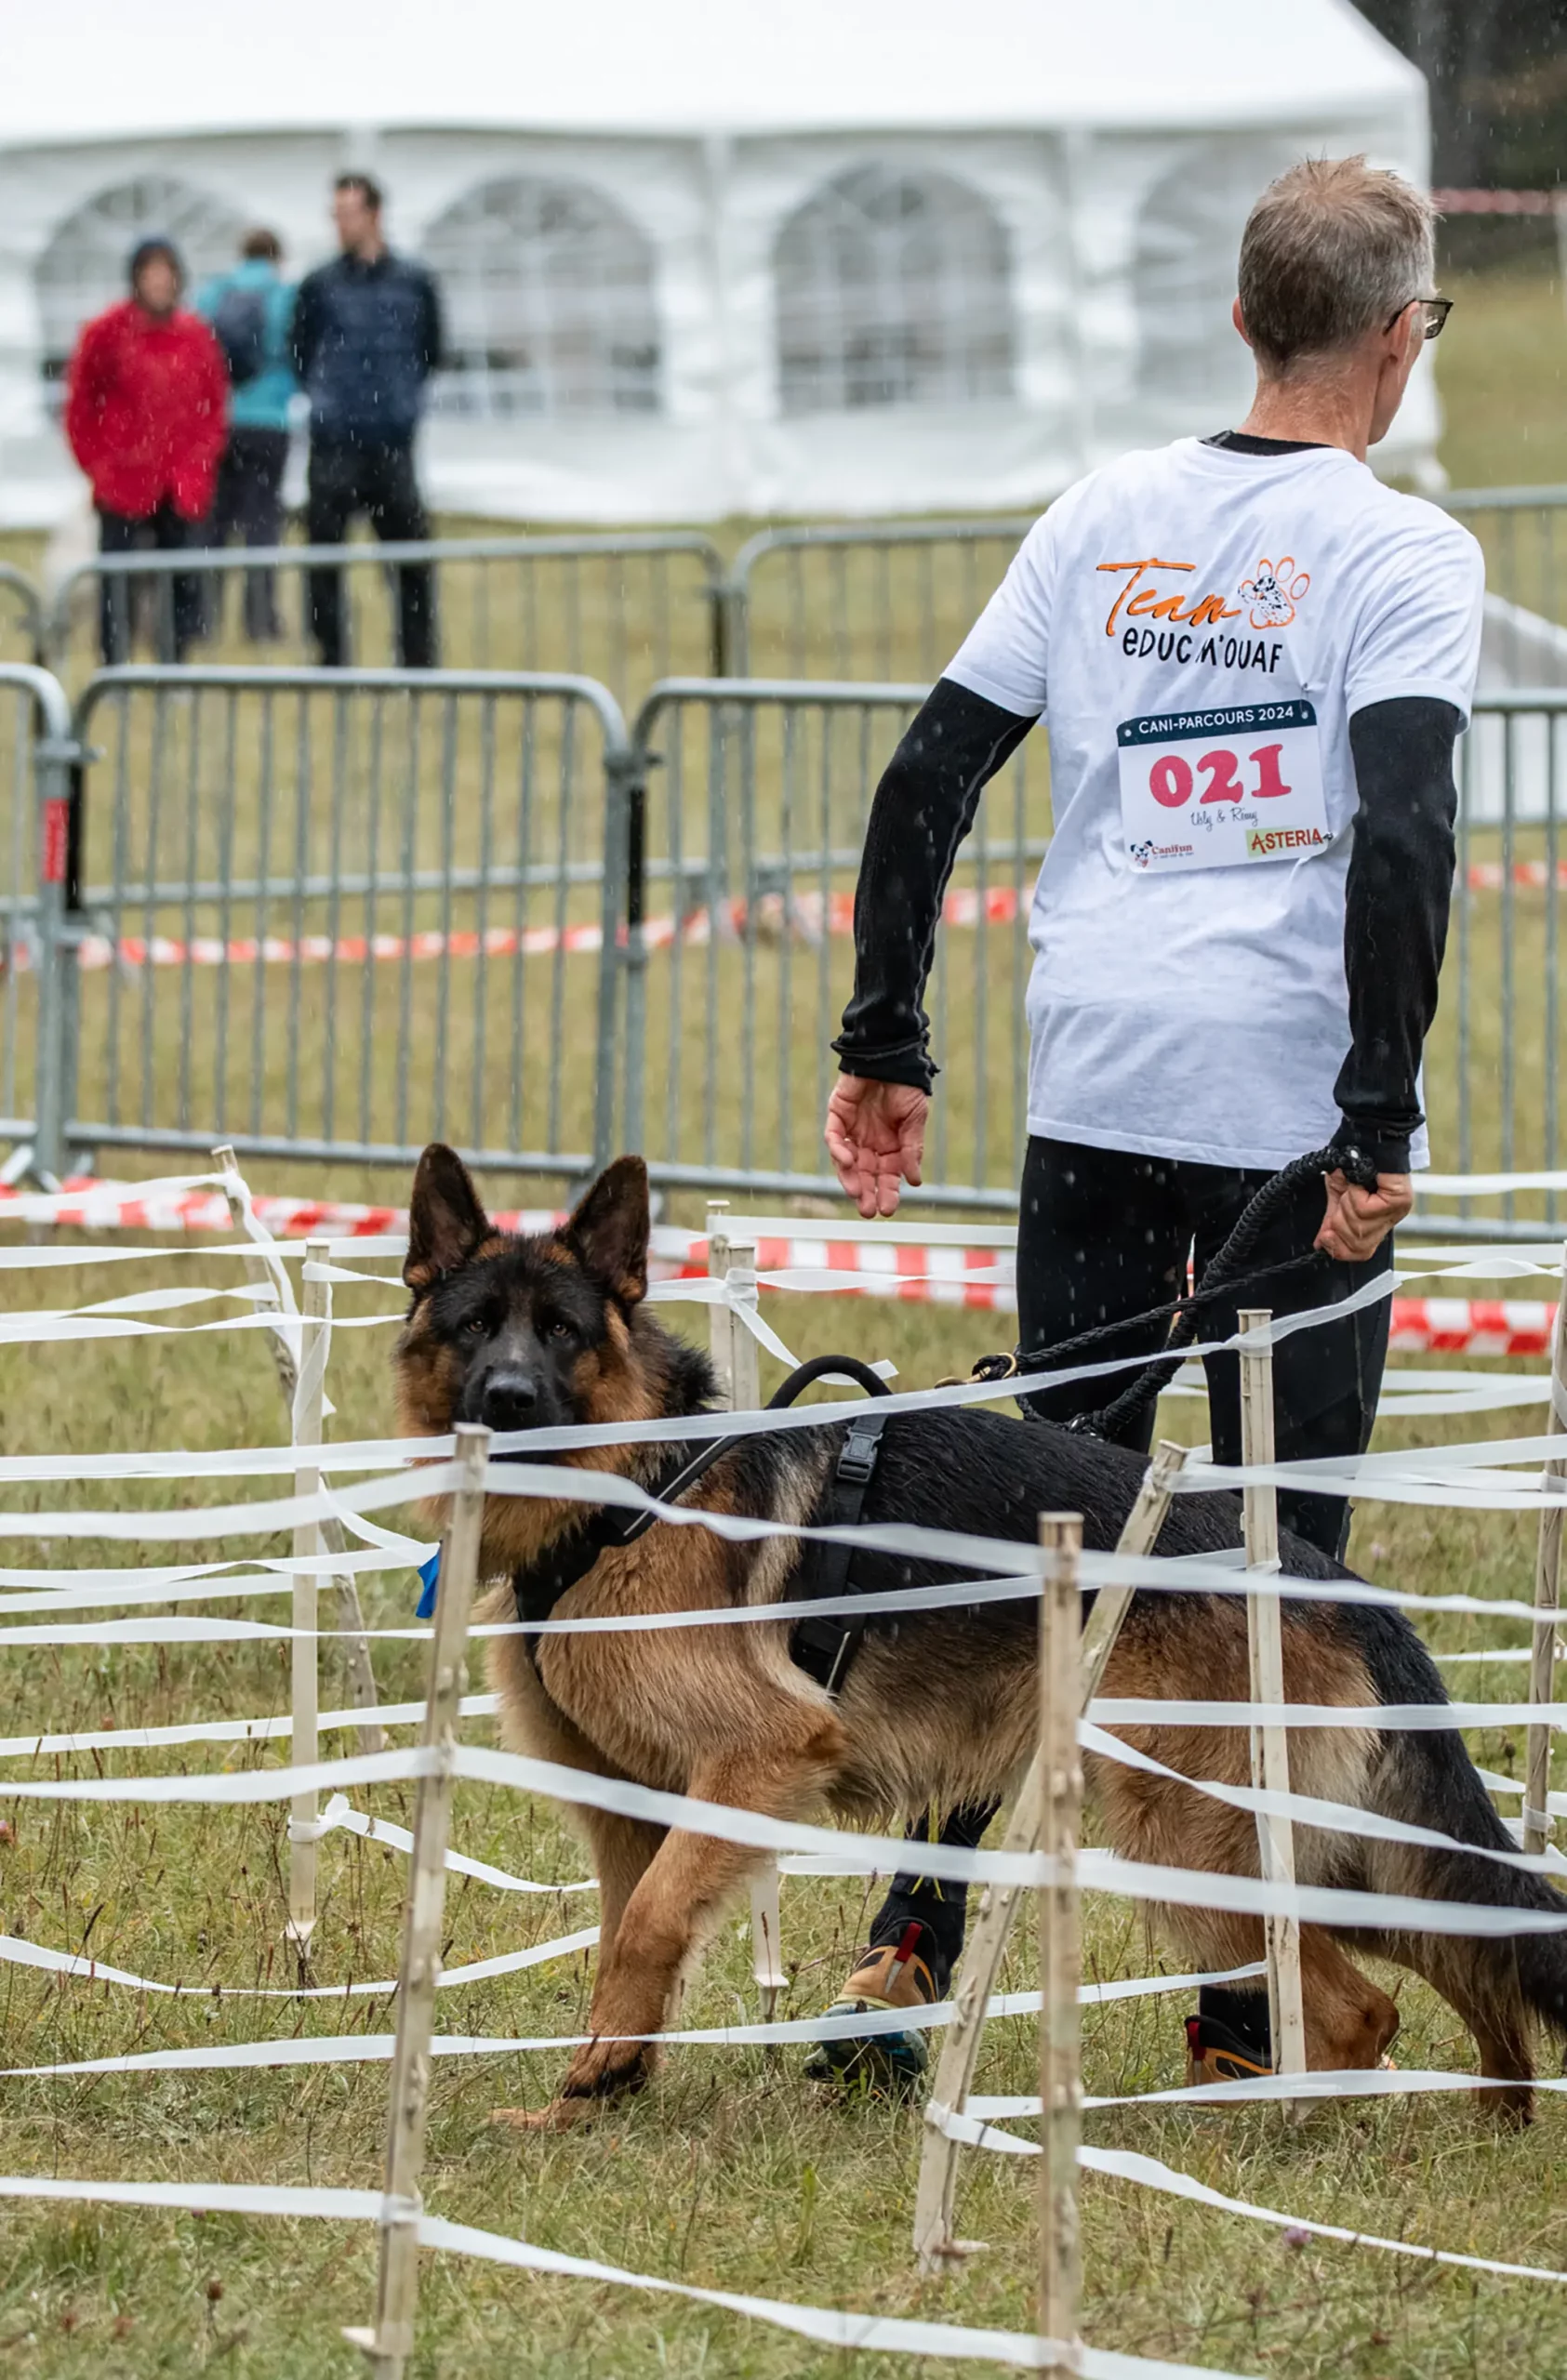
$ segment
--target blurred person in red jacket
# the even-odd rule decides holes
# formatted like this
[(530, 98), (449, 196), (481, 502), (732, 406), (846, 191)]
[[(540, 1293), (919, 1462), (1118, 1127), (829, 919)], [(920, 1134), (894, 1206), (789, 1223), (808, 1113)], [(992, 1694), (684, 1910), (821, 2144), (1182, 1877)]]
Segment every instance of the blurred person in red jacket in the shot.
[[(84, 325), (71, 364), (65, 429), (71, 450), (91, 483), (103, 554), (123, 554), (146, 547), (177, 551), (200, 541), (197, 533), (212, 508), (218, 467), (227, 441), (228, 376), (217, 337), (200, 317), (179, 307), (185, 281), (181, 260), (169, 240), (151, 236), (138, 245), (129, 260), (130, 296)], [(202, 597), (196, 578), (180, 572), (159, 585), (164, 656), (180, 661), (202, 627)], [(100, 579), (100, 630), (104, 661), (111, 664), (126, 658), (129, 642), (128, 581), (107, 573)]]

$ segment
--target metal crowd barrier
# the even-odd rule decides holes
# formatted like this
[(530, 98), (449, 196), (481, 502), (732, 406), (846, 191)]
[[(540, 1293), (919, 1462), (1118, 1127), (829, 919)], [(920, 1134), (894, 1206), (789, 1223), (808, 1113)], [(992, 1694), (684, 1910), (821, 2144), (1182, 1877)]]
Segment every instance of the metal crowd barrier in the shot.
[(17, 565), (0, 561), (0, 644), (7, 660), (23, 660), (42, 666), (45, 641), (43, 599), (32, 579)]
[[(307, 575), (313, 567), (348, 574), (350, 659), (364, 667), (398, 662), (394, 574), (404, 564), (436, 568), (441, 660), (459, 668), (525, 667), (596, 675), (627, 705), (651, 681), (678, 672), (885, 681), (939, 672), (1001, 578), (1031, 517), (795, 525), (753, 535), (727, 566), (715, 541), (696, 531), (442, 539), (421, 545), (213, 549), (93, 558), (73, 570), (48, 602), (19, 568), (0, 562), (0, 637), (66, 678), (88, 671), (99, 656), (99, 589), (121, 589), (125, 631), (164, 663), (174, 659), (173, 581), (183, 575), (197, 580), (205, 644), (186, 659), (313, 662)], [(1487, 660), (1501, 682), (1526, 686), (1567, 682), (1567, 486), (1454, 491), (1444, 503), (1474, 530), (1486, 552), (1492, 605)], [(233, 582), (273, 572), (284, 635), (276, 644), (241, 646), (245, 602)]]
[(64, 900), (70, 840), (72, 724), (68, 699), (54, 677), (30, 664), (0, 662), (0, 1133), (16, 1144), (20, 1170), (41, 1129), (58, 1135), (59, 1112), (50, 1108), (50, 1091), (64, 1073), (62, 1037), (68, 1013), (57, 971), (55, 926)]
[(741, 546), (729, 573), (730, 647), (734, 674), (885, 682), (913, 673), (933, 680), (950, 658), (1000, 581), (1034, 517), (959, 522), (871, 522), (840, 526), (811, 524), (763, 531)]
[[(837, 1064), (830, 1050), (853, 978), (852, 898), (871, 798), (900, 732), (925, 694), (923, 685), (677, 679), (654, 689), (635, 721), (626, 930), (617, 950), (626, 979), (619, 1139), (646, 1152), (654, 1177), (664, 1183), (836, 1195), (821, 1143), (821, 1118)], [(990, 788), (954, 873), (926, 999), (944, 1073), (932, 1120), (925, 1195), (938, 1204), (1012, 1208), (1026, 1120), (1027, 1039), (1023, 1021), (1029, 896), (1048, 837), (1047, 753), (1042, 736), (1027, 744)]]
[[(853, 979), (852, 897), (872, 791), (923, 685), (673, 678), (654, 688), (629, 735), (614, 696), (591, 680), (564, 674), (125, 668), (99, 674), (76, 708), (44, 671), (0, 666), (0, 1130), (17, 1145), (9, 1170), (56, 1174), (112, 1151), (199, 1152), (226, 1138), (249, 1156), (407, 1166), (432, 1133), (455, 1140), (485, 1169), (581, 1177), (622, 1145), (643, 1148), (666, 1186), (832, 1194), (819, 1136), (840, 1015)], [(1526, 690), (1481, 697), (1460, 751), (1459, 882), (1425, 1088), (1439, 1161), (1460, 1171), (1561, 1169), (1562, 899), (1567, 886), (1567, 691)], [(1047, 744), (1030, 737), (989, 790), (953, 875), (927, 998), (940, 1077), (923, 1196), (953, 1208), (1010, 1209), (1026, 1127), (1028, 906), (1049, 829)], [(1452, 1228), (1556, 1233), (1567, 1200), (1527, 1193), (1504, 1211), (1463, 1210)]]
[[(625, 977), (618, 1142), (646, 1150), (655, 1178), (671, 1185), (832, 1195), (819, 1129), (835, 1064), (829, 1049), (852, 983), (851, 903), (870, 795), (922, 686), (674, 681), (655, 689), (635, 722), (627, 922), (616, 952)], [(1467, 1171), (1562, 1169), (1563, 915), (1567, 892), (1567, 692), (1547, 689), (1481, 696), (1459, 752), (1458, 875), (1441, 999), (1425, 1065), (1432, 1144), (1443, 1168)], [(924, 1201), (970, 1208), (1012, 1209), (1026, 1124), (1028, 906), (1049, 832), (1047, 747), (1030, 737), (987, 792), (949, 887), (927, 999), (940, 1077), (924, 1170)], [(1552, 1193), (1505, 1200), (1500, 1229), (1522, 1237), (1559, 1227), (1567, 1201)], [(1443, 1226), (1496, 1236), (1495, 1206), (1464, 1202)]]
[[(115, 605), (124, 660), (143, 644), (165, 665), (176, 661), (176, 581), (191, 580), (202, 634), (182, 657), (193, 662), (245, 659), (248, 666), (312, 666), (318, 656), (311, 629), (311, 573), (342, 573), (349, 660), (358, 666), (398, 666), (397, 574), (405, 566), (433, 568), (438, 659), (454, 668), (585, 672), (610, 685), (623, 704), (651, 680), (684, 668), (723, 673), (729, 668), (723, 557), (710, 539), (697, 532), (647, 533), (437, 539), (418, 544), (362, 542), (341, 547), (207, 548), (91, 558), (66, 575), (47, 610), (41, 633), (50, 666), (62, 677), (80, 677), (98, 665), (102, 593)], [(274, 643), (244, 643), (246, 585), (267, 575), (283, 637)]]
[[(1455, 1171), (1558, 1170), (1563, 1163), (1560, 1064), (1563, 1038), (1562, 944), (1567, 877), (1567, 691), (1522, 690), (1477, 697), (1471, 729), (1458, 746), (1457, 878), (1437, 1022), (1427, 1050), (1425, 1081), (1432, 1145)], [(1553, 1192), (1525, 1197), (1525, 1213), (1554, 1229), (1567, 1214), (1567, 1201)], [(1453, 1220), (1459, 1232), (1467, 1223), (1494, 1235), (1495, 1206), (1463, 1203)], [(1530, 1228), (1511, 1196), (1500, 1207), (1505, 1223)]]
[(1560, 620), (1563, 599), (1567, 599), (1567, 484), (1544, 484), (1532, 486), (1453, 490), (1441, 499), (1444, 508), (1467, 522), (1487, 552), (1487, 585), (1494, 592)]
[(621, 712), (607, 690), (587, 678), (546, 673), (175, 669), (152, 666), (100, 672), (76, 708), (81, 795), (70, 909), (61, 926), (74, 1004), (57, 1132), (38, 1135), (40, 1171), (111, 1150), (200, 1151), (225, 1138), (244, 1155), (408, 1165), (431, 1136), (459, 1141), (481, 1167), (582, 1175), (607, 1147), (608, 1117), (595, 1113), (596, 1086), (612, 1081), (611, 1017), (597, 1003), (621, 884), (604, 869), (628, 759)]
[(1567, 485), (1454, 491), (1442, 499), (1445, 508), (1472, 530), (1485, 553), (1489, 609), (1494, 615), (1494, 651), (1488, 655), (1507, 682), (1527, 688), (1567, 682), (1567, 637), (1551, 633), (1567, 628)]

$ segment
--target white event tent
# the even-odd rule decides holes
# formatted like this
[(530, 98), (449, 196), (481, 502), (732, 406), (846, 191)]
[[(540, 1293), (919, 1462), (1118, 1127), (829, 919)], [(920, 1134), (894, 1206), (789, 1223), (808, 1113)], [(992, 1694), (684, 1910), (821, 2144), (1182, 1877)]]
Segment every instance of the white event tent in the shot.
[[(608, 522), (1023, 508), (1046, 498), (1095, 458), (1234, 419), (1249, 377), (1228, 318), (1239, 228), (1258, 189), (1302, 153), (1363, 152), (1422, 180), (1428, 168), (1425, 84), (1344, 0), (1259, 9), (1249, 0), (586, 0), (549, 9), (501, 0), (386, 0), (353, 11), (285, 0), (242, 10), (193, 0), (59, 0), (53, 8), (7, 11), (0, 96), (0, 521), (46, 523), (81, 500), (56, 424), (60, 375), (79, 322), (122, 290), (125, 253), (143, 231), (175, 235), (198, 275), (228, 261), (249, 223), (275, 227), (299, 270), (329, 253), (325, 191), (334, 172), (363, 165), (386, 183), (392, 240), (432, 264), (445, 294), (451, 352), (423, 436), (427, 483), (440, 507), (523, 520)], [(1381, 465), (1428, 482), (1434, 471), (1435, 395), (1425, 367)]]

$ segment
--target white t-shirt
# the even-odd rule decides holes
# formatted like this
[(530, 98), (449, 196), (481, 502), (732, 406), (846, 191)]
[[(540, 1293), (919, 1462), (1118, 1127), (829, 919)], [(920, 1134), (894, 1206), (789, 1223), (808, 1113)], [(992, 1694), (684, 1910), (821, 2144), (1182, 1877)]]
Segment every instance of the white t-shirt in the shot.
[[(1350, 1041), (1343, 946), (1351, 823), (1358, 802), (1348, 726), (1354, 712), (1397, 697), (1436, 697), (1467, 716), (1478, 667), (1484, 564), (1474, 536), (1433, 504), (1392, 492), (1346, 451), (1321, 447), (1268, 457), (1189, 441), (1120, 459), (1070, 488), (1035, 526), (945, 676), (1015, 714), (1048, 718), (1054, 827), (1031, 911), (1029, 1132), (1096, 1146), (1269, 1170), (1332, 1138), (1339, 1121), (1332, 1090)], [(1424, 1130), (1411, 1162), (1429, 1163)]]

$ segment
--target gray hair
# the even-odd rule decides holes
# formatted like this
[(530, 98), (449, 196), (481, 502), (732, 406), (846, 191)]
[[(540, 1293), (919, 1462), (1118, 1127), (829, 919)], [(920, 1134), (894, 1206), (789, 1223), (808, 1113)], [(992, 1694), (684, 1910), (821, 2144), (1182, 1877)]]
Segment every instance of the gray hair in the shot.
[(1435, 209), (1429, 198), (1392, 171), (1369, 168), (1363, 155), (1337, 160), (1305, 160), (1271, 182), (1252, 209), (1241, 242), (1238, 297), (1247, 334), (1262, 364), (1276, 371), (1344, 348), (1433, 286)]

